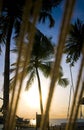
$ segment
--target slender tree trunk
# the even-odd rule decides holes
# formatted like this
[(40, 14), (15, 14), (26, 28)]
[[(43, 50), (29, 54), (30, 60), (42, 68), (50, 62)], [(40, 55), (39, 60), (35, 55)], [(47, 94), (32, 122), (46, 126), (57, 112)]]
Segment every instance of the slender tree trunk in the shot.
[(10, 62), (10, 44), (12, 31), (13, 25), (13, 21), (14, 21), (12, 17), (10, 18), (9, 18), (8, 22), (9, 20), (9, 25), (7, 35), (6, 45), (5, 50), (5, 56), (4, 69), (4, 84), (3, 89), (4, 87), (3, 98), (4, 98), (3, 103), (3, 116), (5, 120), (6, 118), (7, 112), (9, 104), (9, 76)]
[[(37, 67), (36, 69), (36, 71), (38, 82), (39, 94), (40, 99), (40, 103), (41, 115), (43, 115), (43, 109), (42, 96), (41, 86), (40, 79)], [(46, 124), (46, 128), (48, 128), (48, 130), (49, 130), (49, 112), (48, 115)]]
[(70, 71), (71, 81), (71, 85), (69, 98), (68, 110), (67, 114), (67, 118), (68, 120), (70, 107), (71, 99), (71, 91), (73, 88), (73, 97), (74, 95), (74, 87), (73, 80), (72, 71), (71, 67), (72, 67), (70, 63)]
[(70, 70), (71, 82), (72, 85), (71, 86), (73, 90), (73, 96), (74, 94), (74, 87), (73, 80), (72, 71), (71, 67), (72, 67), (70, 64)]
[(41, 114), (43, 115), (43, 108), (42, 97), (42, 93), (41, 86), (40, 79), (37, 67), (36, 70), (36, 71), (38, 82), (38, 87), (39, 91), (40, 103)]

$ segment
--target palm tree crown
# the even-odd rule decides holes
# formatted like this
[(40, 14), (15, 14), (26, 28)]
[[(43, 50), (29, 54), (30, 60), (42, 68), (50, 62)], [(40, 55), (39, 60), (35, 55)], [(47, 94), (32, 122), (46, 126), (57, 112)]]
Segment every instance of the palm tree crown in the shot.
[(66, 61), (71, 63), (71, 65), (74, 65), (75, 61), (76, 63), (79, 58), (82, 51), (82, 49), (84, 45), (84, 24), (81, 20), (77, 19), (77, 21), (73, 24), (71, 24), (71, 25), (68, 37), (67, 38), (64, 52), (68, 55), (67, 56)]
[(46, 3), (45, 0), (42, 0), (42, 7), (40, 11), (39, 20), (40, 21), (45, 22), (46, 18), (48, 18), (50, 23), (49, 26), (49, 27), (53, 27), (55, 23), (54, 18), (52, 16), (51, 12), (53, 8), (58, 6), (61, 2), (63, 0), (46, 0)]

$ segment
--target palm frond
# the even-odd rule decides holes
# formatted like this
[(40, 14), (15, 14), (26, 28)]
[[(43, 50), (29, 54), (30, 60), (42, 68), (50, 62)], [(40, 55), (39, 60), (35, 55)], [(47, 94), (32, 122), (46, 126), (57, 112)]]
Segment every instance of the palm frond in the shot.
[(39, 22), (43, 21), (41, 22), (45, 23), (46, 17), (48, 18), (50, 22), (49, 26), (50, 28), (54, 26), (55, 22), (51, 14), (45, 11), (41, 12), (40, 11)]
[(49, 12), (53, 9), (51, 8), (58, 6), (61, 2), (63, 0), (57, 0), (49, 1), (51, 0), (46, 0), (46, 3), (45, 0), (42, 0), (42, 10), (46, 10), (44, 11)]
[(16, 71), (16, 68), (11, 68), (10, 71), (10, 73), (12, 73)]
[(66, 43), (64, 51), (67, 55), (66, 60), (66, 62), (70, 62), (73, 66), (74, 65), (75, 61), (76, 63), (79, 58), (81, 54), (84, 42), (84, 24), (81, 20), (77, 19), (77, 21), (73, 24), (71, 24), (71, 27), (68, 35), (66, 41)]
[(69, 84), (69, 80), (66, 78), (62, 78), (58, 79), (58, 84), (63, 87), (65, 87)]
[(58, 85), (65, 87), (69, 84), (69, 80), (67, 78), (63, 78), (64, 74), (63, 73), (63, 69), (61, 65), (59, 69), (58, 84), (60, 84)]
[(0, 54), (1, 56), (2, 49), (1, 48), (1, 44), (0, 46)]
[(29, 89), (31, 86), (35, 78), (35, 71), (32, 71), (27, 81), (26, 85), (25, 90), (29, 90)]
[(15, 77), (12, 77), (10, 80), (10, 85), (9, 90), (12, 91), (13, 90)]
[[(51, 43), (50, 39), (49, 39), (42, 35), (40, 36), (37, 34), (35, 37), (33, 50), (32, 51), (32, 55), (33, 55), (39, 58), (44, 58), (48, 56), (49, 55), (54, 53), (54, 49), (52, 44)], [(38, 47), (37, 48), (37, 46), (38, 46)]]
[(49, 76), (51, 71), (51, 67), (52, 63), (51, 62), (47, 62), (45, 65), (45, 63), (41, 63), (38, 67), (46, 78), (47, 77)]
[[(12, 90), (14, 85), (15, 79), (15, 74), (10, 80), (10, 90)], [(19, 82), (20, 82), (22, 71), (20, 71), (19, 73), (18, 71), (17, 80)], [(26, 70), (25, 68), (24, 78), (24, 80), (27, 75)], [(15, 69), (14, 70), (15, 72)], [(12, 69), (12, 71), (13, 71), (13, 70)]]
[(0, 16), (0, 42), (1, 44), (5, 44), (6, 42), (7, 32), (8, 26), (9, 28), (7, 16)]

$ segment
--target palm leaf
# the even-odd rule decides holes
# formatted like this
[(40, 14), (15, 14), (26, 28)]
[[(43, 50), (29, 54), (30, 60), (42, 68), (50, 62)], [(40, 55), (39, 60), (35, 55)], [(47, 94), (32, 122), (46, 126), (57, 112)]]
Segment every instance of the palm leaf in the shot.
[(62, 78), (58, 79), (58, 84), (63, 87), (65, 87), (69, 84), (69, 80), (66, 78)]
[(31, 86), (34, 80), (35, 76), (35, 71), (32, 71), (27, 81), (26, 85), (25, 90), (28, 90)]
[(46, 78), (47, 77), (50, 75), (51, 69), (51, 62), (47, 62), (45, 65), (45, 63), (41, 63), (38, 67)]
[[(34, 46), (32, 51), (32, 55), (33, 55), (39, 58), (39, 59), (44, 58), (49, 56), (49, 55), (54, 53), (54, 49), (52, 44), (51, 43), (50, 39), (47, 38), (43, 35), (39, 36), (38, 34), (35, 35)], [(37, 48), (37, 46), (38, 46), (38, 47)], [(43, 54), (43, 52), (44, 52), (44, 53)]]
[(75, 61), (76, 63), (79, 58), (81, 54), (84, 43), (84, 24), (81, 20), (77, 19), (77, 21), (73, 24), (71, 24), (71, 27), (68, 35), (66, 41), (66, 43), (64, 51), (67, 55), (66, 60), (66, 62), (70, 62), (72, 66), (73, 64), (74, 66)]
[(16, 68), (12, 68), (11, 70), (10, 68), (10, 73), (12, 73), (16, 71)]
[(49, 26), (50, 28), (54, 26), (55, 22), (51, 14), (45, 11), (44, 12), (40, 12), (39, 21), (39, 22), (43, 21), (41, 22), (45, 23), (46, 17), (48, 18), (50, 22)]
[[(10, 80), (10, 90), (12, 90), (14, 85), (15, 79), (15, 74)], [(19, 71), (17, 75), (17, 81), (20, 82), (23, 71)], [(24, 80), (27, 75), (26, 70), (25, 68), (24, 78)], [(15, 72), (16, 69), (13, 70), (12, 68), (12, 72)]]

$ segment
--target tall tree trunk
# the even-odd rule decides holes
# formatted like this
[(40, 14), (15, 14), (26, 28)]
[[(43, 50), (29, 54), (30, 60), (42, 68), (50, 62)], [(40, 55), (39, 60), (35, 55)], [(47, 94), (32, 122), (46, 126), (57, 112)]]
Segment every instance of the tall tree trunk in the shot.
[(10, 44), (12, 31), (13, 25), (13, 21), (14, 21), (12, 17), (9, 17), (8, 22), (9, 20), (9, 25), (7, 35), (6, 45), (5, 50), (5, 56), (4, 69), (4, 84), (3, 89), (4, 87), (3, 98), (4, 98), (3, 103), (3, 116), (5, 120), (6, 118), (7, 112), (9, 104), (9, 76), (10, 62)]
[(71, 67), (72, 67), (70, 63), (70, 70), (71, 82), (71, 86), (73, 90), (73, 96), (74, 94), (74, 87), (73, 80), (72, 71)]
[(38, 71), (38, 69), (36, 67), (36, 71), (38, 82), (38, 87), (39, 91), (40, 103), (41, 114), (43, 115), (43, 109), (42, 96), (41, 86), (39, 74)]

